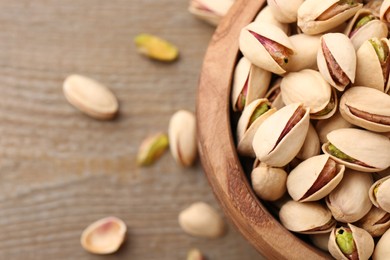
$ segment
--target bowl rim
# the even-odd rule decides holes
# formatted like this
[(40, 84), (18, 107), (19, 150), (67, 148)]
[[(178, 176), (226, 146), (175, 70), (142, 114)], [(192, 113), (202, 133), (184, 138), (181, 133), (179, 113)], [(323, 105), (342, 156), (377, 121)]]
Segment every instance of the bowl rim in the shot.
[(301, 259), (305, 257), (312, 259), (330, 259), (330, 255), (297, 238), (294, 234), (286, 229), (272, 216), (255, 195), (245, 175), (236, 151), (231, 129), (230, 100), (231, 85), (233, 73), (239, 54), (238, 39), (241, 28), (251, 22), (260, 10), (266, 5), (266, 0), (237, 0), (217, 28), (209, 44), (203, 63), (198, 86), (196, 105), (197, 129), (198, 146), (201, 163), (213, 192), (225, 214), (239, 231), (261, 254), (269, 259)]

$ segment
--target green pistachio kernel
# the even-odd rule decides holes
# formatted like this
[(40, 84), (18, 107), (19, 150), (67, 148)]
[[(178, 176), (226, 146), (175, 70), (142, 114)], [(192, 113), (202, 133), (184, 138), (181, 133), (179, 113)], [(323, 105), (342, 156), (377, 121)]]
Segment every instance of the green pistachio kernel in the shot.
[(388, 53), (387, 51), (380, 40), (376, 38), (373, 38), (369, 40), (369, 41), (375, 50), (376, 53), (380, 61), (383, 62), (386, 60)]
[(354, 242), (353, 237), (351, 230), (350, 230), (342, 227), (336, 230), (336, 242), (341, 251), (346, 255), (351, 255), (355, 250), (356, 252), (356, 247)]
[(375, 19), (375, 16), (371, 15), (367, 15), (363, 17), (356, 23), (355, 29), (357, 29), (363, 26), (369, 22)]
[(257, 107), (252, 115), (250, 119), (249, 124), (250, 125), (259, 117), (269, 110), (269, 106), (265, 103), (261, 104), (261, 106)]
[(336, 147), (332, 144), (330, 143), (328, 147), (329, 153), (334, 156), (343, 160), (352, 162), (356, 160), (341, 151)]

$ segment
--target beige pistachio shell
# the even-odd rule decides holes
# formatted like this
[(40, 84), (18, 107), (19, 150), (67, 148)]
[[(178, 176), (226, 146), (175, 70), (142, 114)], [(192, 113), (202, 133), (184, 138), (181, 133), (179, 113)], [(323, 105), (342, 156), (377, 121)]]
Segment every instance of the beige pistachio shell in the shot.
[[(383, 92), (387, 92), (390, 88), (390, 80), (387, 80), (386, 84), (383, 74), (381, 65), (376, 52), (373, 46), (369, 41), (365, 41), (357, 51), (357, 63), (356, 74), (355, 85), (360, 86), (364, 86), (374, 88), (379, 90)], [(385, 38), (381, 38), (380, 40), (390, 48), (390, 44), (389, 40)]]
[(353, 32), (354, 26), (361, 18), (367, 15), (373, 15), (371, 11), (367, 9), (363, 8), (358, 11), (350, 21), (344, 33), (349, 36), (355, 49), (358, 50), (363, 43), (367, 40), (375, 37), (380, 38), (387, 37), (388, 31), (387, 25), (383, 22), (378, 19), (375, 19), (370, 21), (358, 29), (357, 31)]
[(372, 203), (377, 207), (385, 211), (390, 213), (390, 176), (387, 176), (375, 182), (371, 187), (369, 191), (369, 196)]
[(372, 204), (368, 196), (368, 192), (373, 182), (372, 176), (369, 174), (347, 169), (346, 169), (342, 180), (334, 190), (330, 193), (326, 199), (326, 203), (332, 214), (335, 219), (341, 222), (347, 223), (351, 223), (359, 220), (370, 211)]
[(289, 230), (294, 232), (306, 234), (314, 234), (327, 233), (334, 227), (336, 223), (332, 217), (331, 212), (324, 206), (320, 203), (316, 202), (308, 202), (304, 203), (291, 200), (284, 204), (281, 208), (279, 212), (279, 217), (282, 224), (285, 227)]
[(292, 44), (295, 48), (296, 53), (291, 57), (289, 62), (286, 66), (286, 70), (290, 72), (296, 72), (305, 69), (317, 69), (317, 51), (320, 45), (320, 39), (321, 35), (314, 35), (314, 36), (303, 34), (295, 34), (289, 37)]
[[(343, 94), (340, 101), (340, 112), (344, 119), (357, 126), (376, 132), (386, 132), (390, 131), (390, 96), (376, 89), (365, 87), (352, 87)], [(388, 122), (384, 122), (386, 118)], [(375, 115), (375, 118), (372, 116)]]
[(236, 103), (239, 102), (239, 97), (242, 92), (246, 92), (245, 101), (245, 105), (249, 104), (256, 99), (264, 97), (268, 89), (271, 78), (271, 73), (260, 68), (254, 65), (246, 58), (242, 57), (238, 63), (235, 70), (234, 75), (232, 90), (232, 105), (233, 111), (240, 111), (240, 106)]
[(330, 231), (329, 233), (315, 234), (313, 234), (309, 235), (309, 238), (312, 243), (318, 248), (326, 252), (328, 252), (328, 243), (330, 235)]
[(256, 157), (252, 147), (252, 142), (257, 129), (269, 116), (276, 112), (276, 108), (271, 108), (251, 123), (251, 118), (257, 108), (264, 104), (271, 106), (267, 99), (257, 99), (252, 102), (244, 109), (242, 114), (238, 122), (237, 127), (237, 138), (238, 144), (237, 149), (239, 154), (246, 156)]
[[(348, 226), (352, 233), (354, 243), (356, 247), (358, 259), (369, 259), (372, 254), (374, 250), (374, 241), (370, 234), (365, 230), (348, 223)], [(349, 258), (344, 255), (337, 244), (336, 239), (336, 235), (339, 229), (339, 228), (335, 227), (331, 232), (328, 245), (329, 251), (334, 258), (337, 259), (348, 260)]]
[(307, 0), (298, 8), (298, 25), (302, 31), (306, 34), (312, 35), (321, 33), (332, 29), (336, 27), (344, 22), (353, 16), (362, 6), (362, 4), (359, 4), (332, 17), (328, 19), (323, 21), (319, 21), (318, 17), (335, 4), (340, 0), (324, 0), (320, 1), (314, 0)]
[[(299, 102), (310, 108), (310, 117), (313, 119), (323, 119), (331, 117), (337, 111), (337, 100), (336, 93), (333, 91), (331, 86), (326, 82), (318, 71), (307, 69), (301, 71), (288, 73), (283, 79), (281, 83), (281, 92), (283, 101), (286, 105)], [(317, 114), (324, 109), (326, 109), (332, 98), (334, 101), (333, 106), (329, 112), (323, 115)]]
[(321, 145), (322, 144), (328, 142), (327, 135), (329, 133), (333, 131), (334, 130), (342, 128), (351, 128), (353, 125), (344, 119), (339, 112), (340, 111), (336, 111), (336, 113), (331, 117), (327, 119), (318, 121), (315, 127), (319, 137)]
[(373, 254), (372, 257), (373, 260), (381, 260), (386, 259), (389, 257), (390, 253), (390, 229), (388, 229), (383, 235), (377, 243)]
[[(305, 108), (299, 103), (293, 103), (278, 110), (264, 121), (257, 130), (252, 143), (256, 156), (260, 161), (272, 166), (279, 167), (285, 166), (287, 164), (296, 156), (303, 144), (309, 127), (309, 109)], [(297, 111), (302, 111), (303, 113), (299, 116), (303, 116), (298, 121), (285, 136), (281, 136), (288, 123), (293, 116), (296, 118)]]
[(282, 78), (278, 78), (271, 86), (267, 93), (266, 92), (265, 98), (267, 98), (271, 103), (271, 107), (278, 109), (279, 109), (285, 106), (282, 99), (280, 87), (280, 84), (282, 80)]
[(277, 20), (283, 23), (292, 23), (297, 21), (297, 13), (299, 6), (305, 1), (303, 0), (267, 0), (267, 3), (271, 10)]
[(218, 25), (222, 17), (226, 15), (228, 11), (233, 4), (235, 0), (215, 0), (211, 1), (207, 0), (191, 0), (188, 11), (195, 16), (213, 25)]
[(318, 135), (312, 124), (310, 124), (309, 127), (304, 143), (296, 157), (301, 160), (305, 160), (309, 158), (320, 154), (321, 148), (321, 147)]
[(287, 35), (291, 34), (290, 33), (290, 25), (288, 24), (279, 22), (274, 16), (269, 6), (267, 4), (259, 13), (256, 17), (255, 16), (254, 22), (260, 22), (269, 23), (274, 25), (278, 27)]
[[(320, 42), (321, 45), (318, 49), (317, 59), (317, 63), (319, 70), (324, 78), (331, 86), (335, 87), (338, 91), (343, 91), (347, 85), (355, 80), (356, 66), (356, 54), (350, 39), (346, 35), (339, 33), (329, 33), (322, 36)], [(324, 45), (326, 46), (337, 65), (336, 65), (349, 80), (349, 82), (345, 84), (340, 83), (334, 76), (332, 78), (331, 68), (327, 65), (334, 62), (331, 60), (333, 59), (327, 60), (324, 54), (327, 50), (324, 50)]]
[(286, 72), (274, 59), (260, 41), (249, 31), (251, 31), (265, 38), (277, 43), (286, 48), (289, 52), (294, 53), (294, 49), (287, 35), (278, 27), (274, 25), (261, 22), (252, 22), (241, 30), (239, 38), (239, 47), (244, 56), (250, 60), (254, 64), (259, 67), (276, 74), (282, 74)]
[(380, 8), (380, 18), (381, 20), (386, 22), (389, 23), (390, 21), (389, 11), (390, 5), (390, 0), (384, 0), (382, 3), (381, 7)]
[(253, 169), (251, 174), (252, 186), (255, 192), (258, 197), (264, 200), (270, 201), (274, 201), (280, 199), (284, 195), (286, 191), (286, 187), (287, 173), (281, 168), (277, 168), (269, 166), (263, 163), (262, 162), (259, 166)]
[(364, 229), (368, 232), (374, 237), (382, 236), (390, 227), (390, 213), (376, 207), (371, 207), (371, 209), (362, 219), (357, 222), (356, 223), (357, 226)]

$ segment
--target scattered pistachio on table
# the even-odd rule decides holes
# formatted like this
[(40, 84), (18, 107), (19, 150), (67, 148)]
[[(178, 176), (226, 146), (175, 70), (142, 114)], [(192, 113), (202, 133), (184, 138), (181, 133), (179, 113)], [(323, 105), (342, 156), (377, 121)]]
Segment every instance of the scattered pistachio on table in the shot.
[(209, 23), (210, 24), (215, 26), (219, 24), (220, 20), (225, 16), (233, 4), (235, 0), (191, 0), (188, 10), (192, 14), (196, 17), (200, 19)]
[(171, 62), (177, 59), (179, 55), (179, 51), (177, 47), (171, 43), (159, 37), (149, 34), (143, 34), (136, 35), (134, 42), (136, 46), (138, 51), (149, 58), (165, 62)]
[(147, 137), (147, 138), (143, 140), (139, 148), (137, 158), (137, 164), (140, 166), (147, 166), (152, 164), (160, 158), (165, 151), (169, 146), (169, 143), (167, 134), (163, 133), (156, 133), (158, 134), (151, 135)]

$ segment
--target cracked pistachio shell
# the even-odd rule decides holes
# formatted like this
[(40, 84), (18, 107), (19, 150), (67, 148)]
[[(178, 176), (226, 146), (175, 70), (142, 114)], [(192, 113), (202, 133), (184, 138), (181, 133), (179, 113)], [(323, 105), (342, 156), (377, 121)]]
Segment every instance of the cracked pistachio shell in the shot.
[[(369, 41), (365, 41), (357, 51), (357, 63), (356, 74), (355, 85), (360, 86), (364, 86), (374, 88), (384, 92), (390, 91), (390, 80), (387, 79), (387, 84), (383, 74), (381, 64), (379, 60), (378, 56), (373, 46)], [(380, 41), (384, 44), (390, 49), (390, 44), (389, 40), (385, 38), (381, 38)], [(389, 74), (387, 77), (389, 78)]]
[[(260, 68), (254, 65), (246, 58), (243, 56), (237, 64), (235, 69), (232, 90), (232, 105), (233, 111), (241, 111), (244, 106), (249, 104), (256, 99), (264, 97), (267, 91), (271, 78), (271, 73)], [(240, 95), (242, 92), (246, 93), (245, 98), (245, 105), (241, 104), (241, 105), (238, 104)]]
[[(371, 235), (365, 230), (348, 223), (348, 227), (351, 231), (353, 241), (355, 246), (355, 250), (357, 251), (357, 259), (369, 259), (372, 254), (374, 250), (374, 241)], [(334, 258), (337, 259), (346, 260), (351, 259), (346, 256), (341, 250), (337, 243), (336, 238), (340, 228), (335, 227), (331, 232), (328, 245), (329, 251)], [(342, 229), (346, 229), (343, 226)]]
[(237, 136), (238, 144), (237, 149), (239, 154), (247, 156), (256, 157), (252, 147), (252, 142), (257, 129), (269, 116), (276, 112), (276, 108), (271, 108), (256, 119), (251, 123), (252, 117), (256, 111), (256, 109), (266, 103), (270, 107), (271, 105), (267, 99), (257, 99), (252, 102), (244, 109), (242, 114), (238, 122), (237, 127)]
[[(376, 89), (365, 87), (352, 87), (343, 94), (340, 101), (340, 112), (344, 119), (357, 126), (376, 132), (390, 132), (390, 96)], [(355, 113), (359, 111), (359, 115)], [(387, 118), (387, 124), (385, 121)]]
[(184, 110), (179, 110), (170, 118), (168, 133), (170, 149), (172, 155), (178, 164), (187, 167), (191, 166), (194, 162), (196, 158), (197, 154), (196, 137), (196, 120), (194, 115), (192, 112)]
[(390, 176), (381, 179), (375, 182), (371, 187), (369, 191), (369, 196), (372, 203), (377, 207), (385, 211), (390, 213)]
[[(336, 162), (343, 164), (348, 168), (364, 172), (375, 172), (383, 170), (390, 166), (390, 140), (384, 136), (366, 130), (350, 128), (345, 128), (341, 129), (338, 129), (331, 132), (327, 135), (329, 142), (322, 145), (322, 150), (323, 152), (330, 155)], [(331, 154), (329, 147), (330, 143), (334, 145), (338, 150), (357, 161), (353, 162), (339, 158)]]
[(390, 213), (376, 207), (371, 207), (371, 210), (361, 219), (357, 222), (355, 224), (361, 228), (365, 229), (368, 232), (374, 237), (378, 237), (383, 235), (390, 227)]
[(389, 248), (390, 242), (390, 229), (388, 229), (383, 235), (377, 243), (373, 254), (372, 257), (373, 260), (380, 260), (387, 259), (390, 254), (390, 246)]
[(390, 21), (390, 17), (389, 13), (390, 7), (390, 0), (384, 0), (380, 8), (380, 18), (381, 20), (386, 22), (389, 23)]
[[(322, 154), (310, 158), (306, 160), (301, 163), (291, 171), (287, 179), (287, 186), (288, 192), (292, 198), (296, 201), (304, 202), (309, 201), (316, 201), (321, 199), (328, 195), (340, 182), (342, 180), (345, 168), (345, 166), (334, 163), (335, 175), (329, 180), (327, 180), (326, 171), (330, 172), (325, 166), (330, 158), (328, 155)], [(314, 185), (318, 186), (315, 190), (311, 195), (305, 196)]]
[[(283, 79), (281, 83), (281, 91), (283, 102), (288, 105), (289, 104), (299, 102), (310, 108), (310, 117), (313, 119), (325, 119), (330, 117), (337, 111), (337, 98), (336, 93), (330, 85), (326, 82), (318, 71), (307, 69), (301, 71), (288, 73)], [(321, 114), (323, 110), (328, 110), (328, 113)], [(333, 103), (330, 101), (333, 100)]]
[(368, 192), (373, 182), (372, 176), (369, 174), (352, 170), (346, 169), (342, 180), (334, 190), (330, 193), (326, 199), (326, 203), (334, 218), (338, 221), (346, 223), (351, 223), (359, 220), (370, 211), (372, 204), (368, 196)]
[(285, 69), (278, 64), (260, 41), (249, 31), (251, 31), (273, 42), (278, 44), (284, 48), (290, 53), (294, 53), (294, 49), (287, 35), (278, 27), (274, 25), (261, 22), (252, 22), (241, 30), (239, 38), (239, 47), (244, 56), (250, 60), (254, 64), (259, 67), (276, 74), (282, 74), (286, 72)]
[(272, 24), (278, 27), (287, 35), (291, 34), (290, 33), (290, 25), (288, 24), (279, 22), (274, 16), (269, 6), (267, 5), (258, 13), (259, 14), (255, 17), (254, 22), (262, 22)]
[[(255, 152), (256, 156), (260, 161), (272, 166), (279, 167), (285, 166), (287, 164), (296, 156), (303, 144), (309, 127), (309, 110), (299, 103), (293, 103), (278, 110), (264, 121), (257, 130), (254, 137), (252, 145)], [(291, 120), (295, 119), (298, 119), (290, 130), (286, 134), (284, 130), (287, 126), (291, 125)], [(297, 111), (303, 112), (304, 114), (297, 115)]]
[[(354, 83), (355, 79), (356, 67), (356, 53), (354, 49), (350, 39), (345, 35), (341, 33), (329, 33), (322, 36), (320, 41), (321, 45), (318, 49), (317, 59), (317, 63), (319, 70), (324, 78), (329, 84), (335, 88), (340, 91), (344, 91), (345, 87), (350, 83)], [(332, 75), (331, 70), (328, 65), (334, 61), (331, 60), (327, 60), (324, 54), (325, 50), (323, 45), (327, 45), (326, 46), (334, 60), (335, 60), (338, 68), (342, 70), (342, 74), (348, 78), (349, 82), (345, 84), (340, 83), (336, 78), (335, 82), (335, 75), (333, 78)]]
[(358, 11), (350, 21), (344, 33), (350, 38), (353, 45), (357, 51), (361, 45), (367, 40), (375, 37), (380, 38), (387, 37), (388, 31), (387, 25), (383, 22), (376, 18), (368, 22), (362, 26), (357, 30), (353, 31), (356, 23), (362, 18), (369, 15), (373, 15), (371, 11), (367, 9), (363, 8)]
[(300, 6), (304, 1), (305, 0), (267, 0), (267, 3), (271, 10), (277, 20), (283, 23), (292, 23), (297, 21), (297, 13), (298, 9)]
[(328, 142), (327, 135), (329, 133), (333, 131), (334, 130), (342, 128), (351, 128), (353, 125), (344, 119), (339, 112), (340, 111), (336, 111), (336, 113), (331, 117), (327, 119), (318, 121), (315, 127), (319, 137), (321, 145), (322, 144)]
[(317, 51), (320, 45), (320, 39), (321, 35), (317, 35), (313, 36), (304, 34), (295, 34), (289, 37), (292, 44), (295, 48), (295, 54), (291, 57), (289, 62), (286, 66), (286, 70), (290, 72), (296, 72), (305, 69), (317, 69)]
[(296, 156), (298, 159), (305, 160), (309, 158), (320, 154), (321, 148), (321, 147), (318, 135), (312, 124), (309, 124), (309, 127), (304, 143), (299, 152)]
[(233, 5), (234, 1), (232, 0), (191, 0), (188, 10), (192, 14), (198, 18), (207, 22), (213, 25), (218, 25), (222, 17), (226, 15), (231, 6)]
[(304, 234), (314, 234), (327, 233), (334, 227), (336, 223), (332, 217), (331, 212), (324, 206), (320, 203), (316, 202), (308, 202), (304, 203), (291, 200), (284, 204), (281, 208), (279, 212), (279, 217), (282, 224), (286, 228), (291, 231)]
[(286, 171), (281, 168), (277, 168), (269, 166), (261, 162), (260, 165), (252, 170), (251, 175), (252, 186), (255, 192), (258, 197), (264, 200), (270, 201), (274, 201), (279, 199), (285, 194), (286, 190), (286, 185), (287, 175)]
[(333, 16), (328, 19), (322, 21), (318, 20), (321, 15), (330, 8), (339, 2), (339, 0), (324, 0), (320, 1), (316, 0), (307, 0), (298, 8), (298, 25), (302, 31), (306, 34), (312, 35), (321, 33), (332, 29), (336, 27), (344, 22), (353, 16), (362, 6), (362, 4), (357, 5)]
[(278, 109), (279, 109), (285, 106), (285, 105), (283, 102), (281, 94), (280, 85), (282, 78), (278, 78), (271, 86), (267, 93), (266, 92), (265, 98), (267, 98), (271, 103), (271, 107)]

